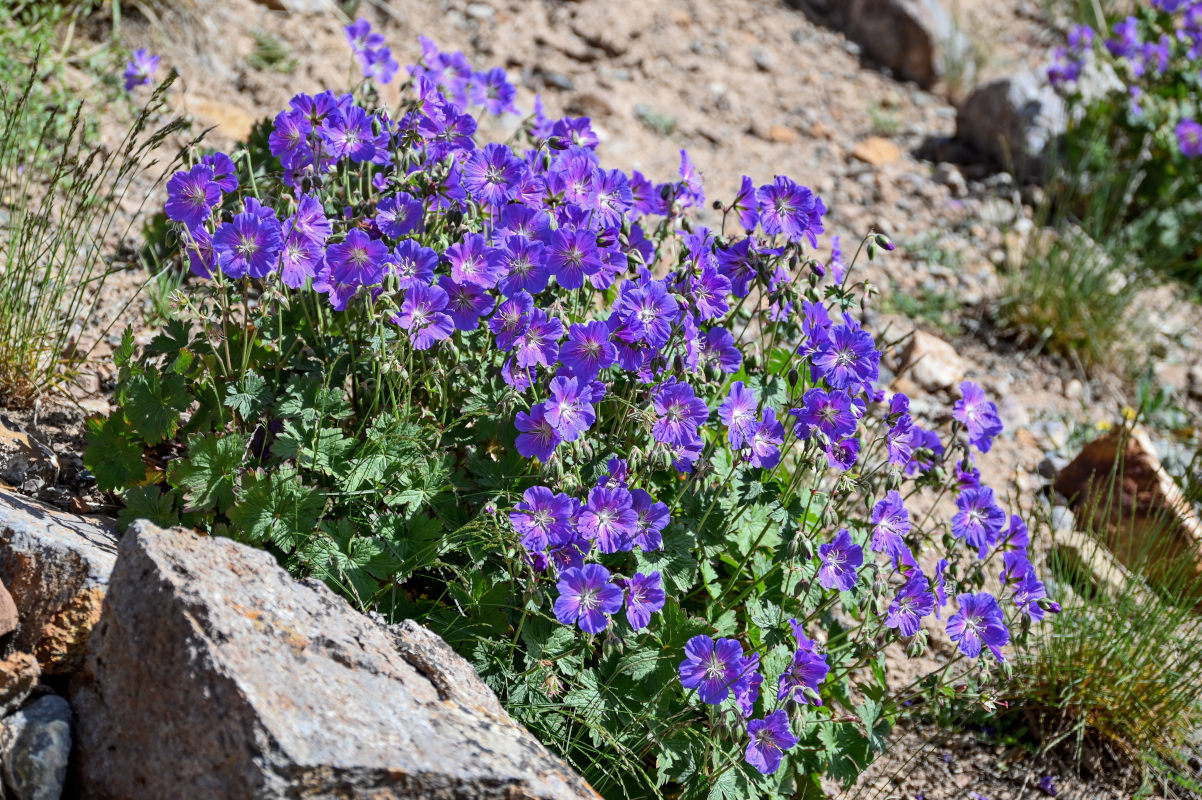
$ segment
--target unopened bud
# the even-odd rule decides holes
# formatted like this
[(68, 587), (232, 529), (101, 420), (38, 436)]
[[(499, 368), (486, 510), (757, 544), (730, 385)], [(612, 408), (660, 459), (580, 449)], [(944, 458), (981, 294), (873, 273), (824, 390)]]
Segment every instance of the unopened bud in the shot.
[(798, 382), (800, 376), (798, 371), (795, 367), (791, 367), (787, 374), (787, 380), (790, 388), (795, 388)]
[(553, 150), (562, 151), (567, 149), (569, 145), (568, 141), (560, 136), (554, 135), (549, 137), (546, 141), (548, 147)]
[(888, 251), (894, 251), (894, 245), (890, 239), (890, 238), (883, 234), (879, 233), (874, 236), (875, 243), (882, 248)]
[(615, 229), (606, 229), (597, 234), (596, 241), (597, 247), (603, 249), (607, 249), (613, 246), (618, 241)]

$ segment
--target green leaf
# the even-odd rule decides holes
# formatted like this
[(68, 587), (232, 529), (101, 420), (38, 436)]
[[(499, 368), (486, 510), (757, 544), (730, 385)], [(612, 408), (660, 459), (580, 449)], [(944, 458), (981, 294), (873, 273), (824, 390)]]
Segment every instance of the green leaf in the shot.
[(656, 670), (662, 660), (667, 658), (661, 649), (650, 647), (643, 647), (627, 653), (621, 660), (618, 667), (619, 671), (637, 680), (641, 680), (650, 677)]
[(667, 591), (683, 594), (692, 589), (698, 578), (698, 564), (692, 553), (696, 543), (696, 537), (681, 526), (674, 526), (664, 533), (662, 550), (647, 552), (636, 549), (635, 556), (639, 571), (647, 573), (654, 569), (660, 571)]
[(167, 322), (162, 331), (155, 336), (146, 348), (146, 354), (151, 355), (170, 355), (179, 353), (190, 349), (193, 345), (190, 322), (180, 318), (172, 318)]
[(234, 490), (239, 468), (244, 464), (246, 440), (243, 435), (235, 433), (224, 437), (209, 435), (195, 436), (191, 439), (187, 458), (173, 462), (169, 470), (169, 479), (174, 485), (183, 489), (186, 502), (186, 510), (206, 512), (215, 509), (223, 512), (234, 503)]
[(119, 368), (125, 367), (130, 363), (135, 351), (136, 345), (132, 329), (128, 327), (124, 330), (121, 342), (114, 350), (113, 355), (114, 364)]
[(130, 487), (125, 494), (125, 507), (118, 516), (118, 526), (123, 529), (135, 520), (142, 519), (148, 520), (161, 527), (166, 528), (179, 524), (179, 517), (174, 507), (174, 492), (161, 492), (158, 485)]
[(253, 371), (248, 371), (237, 383), (228, 386), (224, 404), (233, 410), (244, 420), (251, 420), (257, 418), (272, 401), (272, 394), (266, 380)]
[(123, 407), (125, 415), (131, 426), (143, 439), (146, 443), (152, 445), (174, 436), (179, 427), (180, 415), (192, 402), (192, 397), (188, 394), (183, 377), (175, 373), (162, 374), (152, 369), (132, 377), (127, 387), (126, 397), (127, 401)]
[(143, 448), (134, 441), (134, 434), (122, 415), (118, 413), (108, 418), (92, 417), (85, 421), (87, 447), (84, 453), (84, 464), (96, 479), (99, 488), (106, 491), (116, 491), (143, 480), (146, 473), (146, 467), (142, 459)]
[(286, 464), (275, 472), (264, 474), (251, 474), (246, 477), (239, 501), (230, 512), (231, 521), (252, 544), (270, 542), (285, 553), (289, 553), (313, 534), (317, 519), (325, 504), (325, 497), (317, 490), (303, 485), (294, 468)]

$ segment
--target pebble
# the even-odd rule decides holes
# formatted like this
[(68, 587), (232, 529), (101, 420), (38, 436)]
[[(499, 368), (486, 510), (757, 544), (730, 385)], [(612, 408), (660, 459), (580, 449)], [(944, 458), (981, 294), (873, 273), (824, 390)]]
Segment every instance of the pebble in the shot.
[(1050, 518), (1053, 530), (1057, 531), (1064, 530), (1073, 530), (1075, 521), (1073, 512), (1065, 506), (1061, 505), (1055, 505), (1051, 511)]
[(495, 9), (488, 5), (483, 3), (472, 3), (467, 6), (466, 13), (469, 18), (480, 20), (490, 18), (495, 15)]
[(1038, 464), (1037, 471), (1040, 476), (1048, 480), (1053, 480), (1069, 463), (1068, 459), (1054, 453), (1049, 453)]
[(1064, 394), (1067, 399), (1074, 400), (1081, 398), (1084, 392), (1084, 385), (1079, 379), (1073, 378), (1064, 386)]

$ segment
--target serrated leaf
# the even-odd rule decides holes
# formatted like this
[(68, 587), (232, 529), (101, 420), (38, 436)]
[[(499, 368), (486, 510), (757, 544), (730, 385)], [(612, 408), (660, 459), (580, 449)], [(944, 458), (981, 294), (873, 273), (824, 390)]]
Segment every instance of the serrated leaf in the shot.
[(187, 458), (173, 463), (169, 470), (169, 481), (184, 490), (186, 510), (206, 512), (215, 508), (223, 512), (233, 504), (236, 479), (245, 457), (246, 439), (240, 434), (235, 433), (222, 437), (207, 435), (194, 436), (190, 442)]
[(122, 368), (127, 366), (134, 355), (136, 344), (132, 329), (128, 327), (123, 332), (121, 343), (113, 350), (113, 358), (115, 366)]
[(230, 384), (227, 388), (226, 398), (224, 404), (233, 410), (244, 420), (256, 418), (272, 402), (272, 394), (266, 380), (253, 371), (249, 371), (235, 384)]
[(183, 377), (175, 373), (162, 374), (152, 369), (140, 374), (132, 376), (126, 388), (126, 399), (123, 410), (130, 425), (147, 444), (153, 445), (174, 436), (179, 427), (180, 415), (192, 402), (192, 397), (188, 394)]
[(174, 507), (174, 496), (172, 492), (162, 492), (158, 485), (133, 486), (125, 492), (125, 507), (118, 516), (118, 526), (123, 529), (135, 520), (146, 519), (164, 529), (179, 524), (179, 517)]
[(667, 656), (659, 649), (643, 647), (635, 650), (624, 655), (619, 663), (618, 668), (620, 672), (636, 680), (641, 680), (651, 676)]
[(667, 591), (682, 594), (687, 593), (696, 583), (698, 572), (698, 565), (693, 553), (696, 543), (696, 537), (680, 526), (672, 526), (664, 533), (662, 550), (647, 552), (636, 549), (635, 556), (639, 571), (648, 573), (652, 570), (660, 571)]
[(270, 542), (284, 552), (289, 553), (313, 534), (317, 519), (325, 504), (325, 497), (316, 489), (304, 486), (292, 466), (285, 465), (275, 472), (264, 474), (250, 474), (245, 478), (239, 499), (229, 514), (231, 520), (253, 544)]
[(107, 418), (91, 417), (85, 423), (87, 447), (84, 453), (84, 464), (96, 479), (99, 488), (106, 491), (115, 491), (141, 481), (145, 476), (146, 468), (142, 458), (143, 447), (133, 440), (135, 435), (120, 413)]
[(168, 320), (163, 328), (151, 341), (146, 348), (146, 354), (151, 355), (171, 355), (190, 349), (193, 344), (191, 334), (191, 325), (189, 321), (179, 318), (173, 318)]

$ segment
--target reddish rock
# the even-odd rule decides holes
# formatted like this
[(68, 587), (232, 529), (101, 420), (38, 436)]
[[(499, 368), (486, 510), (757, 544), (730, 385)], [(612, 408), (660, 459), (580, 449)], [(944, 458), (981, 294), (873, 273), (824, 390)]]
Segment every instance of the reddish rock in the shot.
[(851, 157), (875, 167), (880, 167), (899, 160), (902, 154), (900, 148), (889, 140), (882, 137), (870, 137), (856, 144), (850, 153)]
[(19, 622), (19, 617), (17, 609), (11, 596), (1, 580), (0, 583), (0, 637), (8, 634), (17, 629)]

